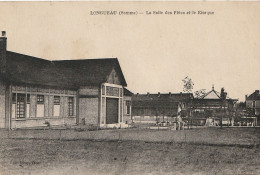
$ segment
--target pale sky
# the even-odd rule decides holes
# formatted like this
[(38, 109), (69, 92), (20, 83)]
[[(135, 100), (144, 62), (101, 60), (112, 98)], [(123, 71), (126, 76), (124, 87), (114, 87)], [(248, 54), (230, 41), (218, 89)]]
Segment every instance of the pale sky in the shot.
[[(128, 85), (128, 89), (135, 93), (158, 93), (178, 93), (182, 91), (183, 85), (182, 79), (188, 76), (194, 81), (194, 91), (201, 89), (211, 90), (212, 83), (219, 92), (222, 86), (231, 98), (239, 98), (240, 101), (244, 101), (244, 96), (251, 93), (260, 88), (260, 2), (254, 2), (141, 2), (29, 2), (25, 3), (11, 2), (0, 2), (0, 30), (5, 30), (7, 34), (8, 50), (47, 59), (79, 59), (117, 57), (119, 61)], [(212, 11), (215, 15), (146, 15), (146, 11), (159, 11), (170, 11)], [(139, 12), (137, 15), (90, 15), (90, 11), (98, 10), (129, 11)]]

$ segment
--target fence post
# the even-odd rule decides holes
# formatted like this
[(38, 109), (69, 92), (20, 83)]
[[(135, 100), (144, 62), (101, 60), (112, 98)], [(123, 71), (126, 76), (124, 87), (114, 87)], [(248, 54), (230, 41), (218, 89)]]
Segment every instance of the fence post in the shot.
[(121, 135), (119, 131), (119, 136), (118, 141), (121, 141)]
[(61, 142), (61, 129), (59, 132), (59, 139)]

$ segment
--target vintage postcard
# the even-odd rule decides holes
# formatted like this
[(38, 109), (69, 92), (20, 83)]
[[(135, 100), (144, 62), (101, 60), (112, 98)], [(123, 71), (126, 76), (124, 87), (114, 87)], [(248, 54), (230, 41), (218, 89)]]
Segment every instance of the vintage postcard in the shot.
[(79, 175), (94, 174), (98, 175), (167, 174), (260, 174), (260, 92), (260, 2), (165, 2), (154, 1), (148, 2), (85, 2), (81, 1), (61, 2), (0, 2), (0, 175), (74, 174)]

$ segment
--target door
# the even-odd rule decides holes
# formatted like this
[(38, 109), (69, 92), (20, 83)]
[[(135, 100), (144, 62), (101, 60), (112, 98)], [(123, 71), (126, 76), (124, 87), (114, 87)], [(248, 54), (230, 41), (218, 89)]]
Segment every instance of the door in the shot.
[(111, 124), (118, 123), (118, 101), (120, 101), (116, 98), (106, 98), (106, 124)]

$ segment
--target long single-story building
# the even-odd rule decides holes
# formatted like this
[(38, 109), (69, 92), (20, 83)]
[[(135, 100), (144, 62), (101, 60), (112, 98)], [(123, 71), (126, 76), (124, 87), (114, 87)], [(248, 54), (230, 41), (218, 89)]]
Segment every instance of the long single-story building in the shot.
[(46, 126), (46, 124), (55, 125), (71, 125), (82, 124), (93, 125), (101, 127), (119, 127), (125, 123), (124, 116), (124, 110), (132, 110), (124, 105), (129, 105), (126, 100), (124, 104), (124, 89), (127, 85), (124, 76), (117, 58), (94, 59), (74, 60), (67, 60), (51, 61), (18, 53), (7, 51), (7, 38), (4, 31), (0, 39), (0, 128), (8, 128), (6, 129), (33, 127)]
[(187, 109), (189, 108), (191, 101), (193, 98), (193, 94), (191, 93), (173, 93), (169, 92), (171, 93), (167, 93), (149, 94), (151, 93), (143, 94), (139, 94), (139, 93), (132, 96), (132, 111), (133, 109), (132, 115), (133, 121), (136, 123), (150, 123), (165, 122), (169, 122), (174, 121), (178, 114), (178, 112), (182, 112), (182, 117), (186, 117), (189, 115)]

